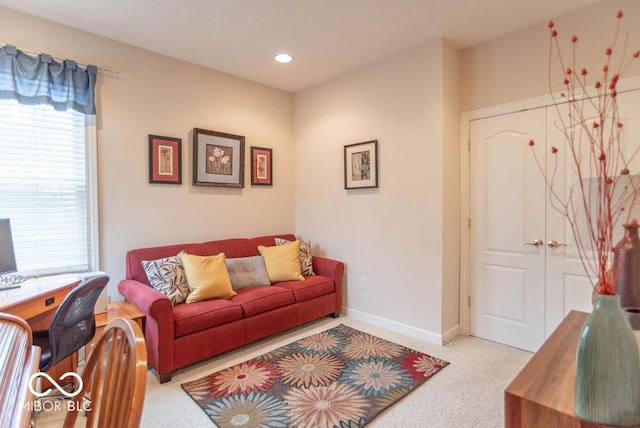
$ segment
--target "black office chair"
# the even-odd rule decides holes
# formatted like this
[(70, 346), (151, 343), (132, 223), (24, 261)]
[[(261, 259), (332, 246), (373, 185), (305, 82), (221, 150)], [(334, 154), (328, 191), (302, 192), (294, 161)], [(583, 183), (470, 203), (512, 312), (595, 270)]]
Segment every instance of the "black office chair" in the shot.
[(108, 283), (109, 279), (108, 275), (103, 275), (85, 280), (72, 290), (65, 298), (57, 309), (53, 317), (48, 330), (42, 330), (33, 332), (34, 344), (41, 348), (41, 354), (39, 366), (40, 371), (46, 371), (64, 359), (76, 352), (92, 340), (96, 329), (94, 307), (99, 296)]

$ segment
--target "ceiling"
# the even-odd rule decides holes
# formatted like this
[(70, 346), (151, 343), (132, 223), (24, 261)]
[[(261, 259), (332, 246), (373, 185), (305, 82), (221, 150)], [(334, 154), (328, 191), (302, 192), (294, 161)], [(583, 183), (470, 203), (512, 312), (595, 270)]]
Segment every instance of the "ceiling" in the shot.
[[(31, 0), (0, 0), (0, 5), (142, 48), (288, 91), (297, 92), (400, 52), (443, 37), (461, 49), (537, 24), (595, 3), (602, 0), (59, 0), (53, 1)], [(277, 64), (272, 57), (283, 50), (294, 55), (294, 61), (288, 64)]]

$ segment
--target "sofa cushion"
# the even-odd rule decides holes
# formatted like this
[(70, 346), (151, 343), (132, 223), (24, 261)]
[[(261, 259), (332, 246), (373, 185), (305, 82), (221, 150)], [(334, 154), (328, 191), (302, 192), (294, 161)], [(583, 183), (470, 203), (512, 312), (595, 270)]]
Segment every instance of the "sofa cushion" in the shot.
[(191, 303), (213, 299), (228, 299), (232, 297), (236, 294), (233, 290), (231, 284), (225, 261), (225, 254), (221, 253), (213, 256), (201, 256), (188, 254), (184, 252), (180, 254), (189, 286), (190, 292), (186, 299), (186, 303)]
[(267, 247), (258, 245), (258, 249), (264, 258), (265, 263), (269, 278), (272, 283), (281, 281), (300, 280), (305, 280), (300, 271), (299, 254), (299, 241), (296, 240), (288, 244), (277, 246)]
[(308, 277), (303, 281), (297, 281), (279, 282), (276, 286), (290, 290), (293, 292), (296, 302), (299, 303), (305, 301), (327, 294), (329, 294), (335, 291), (335, 285), (332, 279), (318, 275)]
[[(301, 270), (301, 274), (304, 276), (313, 276), (314, 274), (312, 263), (311, 244), (310, 240), (305, 241), (299, 240), (300, 245), (299, 254), (299, 259)], [(275, 238), (275, 245), (283, 245), (291, 243), (292, 241), (285, 239), (279, 238)]]
[(253, 256), (251, 257), (229, 258), (226, 259), (226, 264), (233, 290), (236, 290), (253, 286), (264, 285), (270, 285), (271, 283), (269, 279), (263, 257), (261, 256)]
[(217, 299), (188, 304), (180, 304), (173, 307), (173, 315), (175, 331), (175, 336), (180, 337), (203, 330), (234, 321), (242, 319), (242, 309), (241, 305), (230, 300)]
[(246, 288), (238, 290), (237, 295), (231, 299), (232, 302), (240, 304), (243, 310), (243, 317), (248, 317), (252, 316), (275, 309), (295, 303), (294, 295), (292, 291), (276, 286), (260, 286), (256, 287)]
[(190, 290), (187, 281), (183, 266), (182, 261), (178, 254), (174, 256), (149, 261), (147, 260), (142, 261), (142, 265), (146, 273), (149, 283), (153, 288), (169, 297), (173, 305), (184, 302)]

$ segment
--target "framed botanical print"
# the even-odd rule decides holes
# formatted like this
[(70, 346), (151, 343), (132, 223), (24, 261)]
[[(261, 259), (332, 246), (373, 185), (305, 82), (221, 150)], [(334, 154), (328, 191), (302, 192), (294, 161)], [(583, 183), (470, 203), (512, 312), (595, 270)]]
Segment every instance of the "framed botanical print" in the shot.
[(378, 140), (368, 141), (344, 146), (344, 185), (345, 189), (373, 188), (378, 188)]
[(181, 144), (182, 140), (179, 138), (166, 137), (154, 135), (149, 135), (148, 139), (149, 143), (149, 183), (182, 184), (182, 173)]
[(266, 185), (268, 186), (273, 185), (272, 168), (272, 149), (268, 148), (251, 147), (250, 151), (251, 159), (251, 185)]
[(245, 137), (226, 133), (194, 128), (193, 133), (193, 185), (200, 186), (238, 187), (244, 188), (244, 153)]

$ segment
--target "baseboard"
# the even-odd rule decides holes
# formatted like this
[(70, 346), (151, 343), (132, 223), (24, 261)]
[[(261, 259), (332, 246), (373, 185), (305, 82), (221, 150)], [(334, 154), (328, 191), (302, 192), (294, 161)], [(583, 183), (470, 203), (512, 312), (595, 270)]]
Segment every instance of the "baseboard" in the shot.
[(442, 339), (443, 343), (447, 343), (452, 341), (454, 338), (460, 334), (460, 326), (461, 325), (457, 324), (455, 326), (448, 330), (442, 335)]
[(459, 325), (457, 325), (443, 334), (439, 334), (398, 322), (357, 310), (348, 308), (343, 308), (343, 314), (359, 320), (365, 322), (412, 337), (423, 340), (434, 344), (441, 345), (450, 341), (458, 334), (459, 329)]

